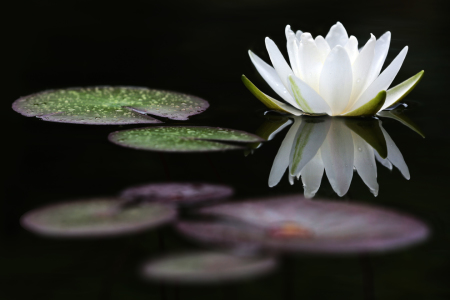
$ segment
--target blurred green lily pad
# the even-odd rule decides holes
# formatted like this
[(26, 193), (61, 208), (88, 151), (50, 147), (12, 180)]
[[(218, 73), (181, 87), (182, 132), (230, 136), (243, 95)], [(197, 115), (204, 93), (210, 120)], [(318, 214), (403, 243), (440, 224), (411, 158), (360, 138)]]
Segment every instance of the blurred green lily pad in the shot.
[(162, 122), (145, 114), (149, 114), (176, 120), (187, 120), (189, 116), (201, 113), (209, 107), (209, 103), (205, 100), (194, 96), (174, 92), (150, 89), (140, 87), (102, 86), (100, 87), (72, 88), (45, 91), (20, 98), (13, 103), (13, 109), (25, 116), (32, 117), (34, 116), (46, 121), (82, 124), (94, 124), (98, 125), (121, 124), (160, 123)]
[(104, 237), (121, 235), (144, 231), (175, 219), (176, 215), (176, 211), (174, 207), (158, 203), (148, 203), (133, 206), (123, 207), (121, 199), (109, 198), (96, 198), (94, 199), (83, 200), (72, 202), (66, 202), (48, 206), (31, 211), (25, 214), (21, 219), (22, 226), (28, 230), (38, 234), (53, 237)]
[(194, 152), (217, 151), (243, 149), (244, 147), (237, 145), (222, 143), (223, 142), (230, 142), (249, 143), (260, 142), (264, 140), (260, 137), (253, 134), (242, 131), (232, 129), (197, 126), (157, 126), (155, 127), (140, 128), (113, 132), (109, 136), (109, 140), (114, 143), (121, 146), (142, 150), (169, 152)]
[(148, 262), (143, 267), (143, 277), (153, 280), (178, 283), (216, 283), (233, 280), (239, 280), (264, 274), (274, 269), (277, 261), (273, 258), (257, 257), (241, 257), (223, 253), (207, 252), (197, 252), (195, 253), (190, 253), (174, 255)]

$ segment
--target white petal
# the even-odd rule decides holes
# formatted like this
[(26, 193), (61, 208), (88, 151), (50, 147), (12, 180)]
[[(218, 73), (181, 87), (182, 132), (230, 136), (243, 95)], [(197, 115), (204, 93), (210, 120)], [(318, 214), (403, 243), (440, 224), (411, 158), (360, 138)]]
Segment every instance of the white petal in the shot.
[(249, 50), (249, 55), (251, 59), (252, 63), (253, 63), (257, 70), (263, 78), (276, 93), (283, 99), (295, 107), (299, 108), (295, 101), (294, 97), (288, 91), (284, 85), (273, 67), (272, 67), (265, 62), (255, 54)]
[(299, 64), (300, 78), (305, 82), (317, 92), (319, 92), (319, 84), (320, 74), (323, 66), (321, 54), (320, 54), (315, 42), (310, 33), (303, 33), (301, 37), (302, 38), (301, 42), (299, 46)]
[(352, 68), (350, 60), (346, 51), (342, 46), (336, 46), (330, 53), (325, 61), (320, 77), (320, 82), (319, 86), (320, 90), (320, 94), (329, 105), (330, 105), (333, 115), (341, 114), (347, 106), (352, 90)]
[(321, 58), (323, 64), (330, 51), (331, 51), (330, 47), (326, 41), (323, 37), (319, 35), (319, 36), (316, 37), (315, 42)]
[(287, 63), (285, 59), (276, 45), (270, 38), (266, 38), (265, 40), (267, 49), (273, 66), (274, 67), (282, 82), (287, 89), (288, 85), (288, 76), (293, 74), (292, 70), (291, 69)]
[(342, 23), (338, 22), (336, 24), (332, 26), (325, 39), (328, 43), (331, 49), (338, 45), (343, 46), (345, 46), (348, 40), (348, 35)]
[(358, 45), (358, 41), (355, 36), (350, 36), (349, 40), (348, 41), (344, 47), (348, 54), (351, 62), (353, 64), (358, 56), (359, 54)]
[(353, 81), (352, 92), (349, 103), (349, 108), (355, 102), (363, 91), (363, 89), (366, 85), (366, 83), (372, 63), (374, 55), (374, 50), (376, 42), (376, 38), (371, 33), (371, 37), (366, 44), (356, 59), (352, 66)]
[(304, 194), (306, 198), (310, 198), (314, 197), (320, 187), (324, 171), (324, 166), (321, 158), (320, 149), (316, 154), (305, 166), (302, 170), (301, 175), (304, 188)]
[(402, 65), (408, 50), (407, 45), (397, 56), (391, 63), (381, 74), (377, 79), (371, 83), (367, 89), (366, 89), (352, 106), (349, 110), (352, 110), (362, 106), (375, 97), (380, 91), (385, 90), (389, 87), (392, 82), (400, 69)]
[(374, 53), (374, 56), (370, 70), (366, 85), (364, 88), (365, 89), (377, 78), (380, 73), (382, 67), (384, 63), (389, 49), (391, 37), (391, 33), (388, 31), (379, 38), (376, 42)]
[(325, 140), (321, 148), (321, 154), (326, 173), (333, 190), (340, 196), (345, 195), (349, 189), (353, 174), (354, 152), (354, 147), (351, 132), (340, 120), (333, 120), (331, 127)]
[(356, 134), (352, 132), (352, 136), (354, 144), (354, 165), (357, 171), (361, 178), (375, 196), (379, 195), (378, 194), (379, 186), (377, 182), (377, 170), (375, 160), (374, 151), (372, 147), (360, 137)]
[(287, 48), (289, 58), (291, 67), (294, 73), (298, 76), (299, 76), (300, 72), (299, 53), (299, 45), (296, 37), (293, 31), (291, 30), (289, 24), (286, 28)]
[(375, 157), (377, 161), (385, 167), (392, 171), (393, 167), (391, 161), (390, 163), (388, 159), (384, 159), (375, 151), (374, 150)]
[(327, 102), (313, 89), (307, 84), (297, 77), (295, 76), (290, 76), (289, 80), (291, 92), (297, 102), (297, 105), (301, 107), (303, 111), (311, 113), (325, 113), (331, 116), (331, 109)]
[(293, 176), (290, 174), (288, 174), (288, 178), (290, 185), (293, 185), (294, 183), (295, 176)]
[(304, 33), (300, 30), (297, 30), (296, 32), (296, 36), (298, 41), (301, 41), (301, 35)]
[(388, 134), (384, 128), (380, 126), (381, 129), (386, 140), (386, 142), (388, 150), (388, 154), (387, 158), (393, 165), (397, 167), (403, 176), (408, 180), (410, 179), (410, 175), (409, 170), (400, 151), (392, 139)]
[(292, 148), (293, 141), (301, 124), (302, 120), (301, 118), (296, 118), (294, 123), (289, 130), (284, 139), (275, 158), (269, 177), (269, 187), (273, 187), (278, 184), (289, 165), (290, 152)]
[(303, 168), (316, 154), (327, 136), (331, 123), (330, 118), (323, 118), (318, 122), (315, 120), (311, 120), (307, 119), (303, 120), (294, 140), (290, 154), (290, 175), (299, 175)]

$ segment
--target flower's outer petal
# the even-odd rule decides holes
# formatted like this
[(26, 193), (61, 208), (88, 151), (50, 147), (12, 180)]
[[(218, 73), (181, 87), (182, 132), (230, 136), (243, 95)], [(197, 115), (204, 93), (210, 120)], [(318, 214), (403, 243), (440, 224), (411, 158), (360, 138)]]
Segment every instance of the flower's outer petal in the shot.
[(376, 43), (374, 52), (374, 56), (367, 81), (364, 89), (366, 89), (378, 76), (384, 63), (389, 49), (391, 37), (391, 33), (388, 31), (379, 38)]
[(385, 102), (387, 92), (383, 90), (376, 95), (376, 97), (371, 100), (363, 105), (355, 108), (349, 112), (348, 112), (342, 115), (344, 116), (374, 116), (381, 108)]
[(330, 105), (333, 115), (337, 115), (341, 114), (348, 104), (352, 90), (352, 68), (350, 60), (346, 51), (342, 46), (336, 46), (330, 53), (326, 59), (320, 76), (320, 81), (319, 85), (320, 89), (320, 94), (329, 105)]
[(274, 69), (255, 54), (251, 51), (249, 51), (249, 55), (252, 62), (260, 74), (263, 78), (276, 93), (283, 99), (292, 105), (298, 108), (295, 102), (294, 98), (289, 92), (279, 77), (277, 73)]
[(324, 171), (324, 166), (321, 158), (320, 149), (313, 158), (306, 164), (301, 173), (302, 181), (304, 188), (304, 195), (306, 198), (310, 198), (314, 197), (320, 187)]
[(331, 49), (338, 45), (343, 46), (341, 47), (345, 46), (348, 41), (348, 36), (347, 32), (342, 24), (343, 23), (338, 22), (334, 25), (333, 25), (328, 33), (325, 38), (329, 45)]
[(275, 69), (279, 77), (283, 83), (286, 88), (288, 87), (288, 76), (293, 75), (293, 73), (290, 67), (283, 56), (279, 49), (276, 45), (271, 39), (267, 37), (265, 40), (267, 49), (273, 66)]
[(375, 153), (375, 157), (378, 162), (387, 168), (392, 171), (393, 167), (391, 162), (386, 158), (387, 159), (382, 158), (376, 151)]
[(301, 41), (301, 35), (304, 33), (300, 30), (297, 30), (296, 33), (296, 37), (299, 42)]
[(418, 73), (405, 81), (388, 90), (386, 99), (385, 103), (382, 108), (382, 110), (390, 107), (390, 106), (394, 105), (400, 101), (410, 93), (416, 86), (420, 81), (423, 76), (424, 72), (423, 70)]
[(352, 66), (353, 82), (352, 92), (348, 106), (349, 108), (355, 102), (363, 91), (363, 89), (366, 85), (366, 83), (372, 63), (374, 55), (374, 50), (376, 42), (376, 38), (371, 33), (371, 37), (357, 57)]
[(291, 30), (289, 25), (288, 24), (286, 28), (287, 48), (288, 54), (292, 70), (298, 77), (300, 73), (299, 51), (299, 47), (297, 39), (293, 31)]
[(300, 78), (305, 82), (317, 92), (319, 92), (319, 83), (320, 75), (323, 65), (322, 58), (316, 45), (315, 41), (312, 37), (310, 33), (303, 33), (301, 37), (302, 40), (299, 46), (299, 64)]
[(387, 159), (395, 166), (396, 166), (404, 177), (408, 180), (410, 179), (410, 175), (409, 170), (400, 151), (392, 139), (384, 129), (382, 126), (381, 128), (385, 137), (388, 149), (388, 155)]
[(424, 133), (411, 119), (401, 112), (397, 110), (392, 110), (388, 111), (381, 111), (377, 113), (377, 116), (385, 118), (390, 118), (400, 122), (401, 123), (417, 133), (422, 137), (425, 138), (425, 134)]
[(377, 170), (375, 161), (375, 157), (373, 148), (360, 137), (356, 134), (352, 132), (352, 136), (354, 144), (354, 165), (357, 171), (361, 178), (368, 187), (375, 197), (378, 195), (379, 186), (377, 182)]
[(331, 51), (330, 47), (326, 41), (323, 37), (319, 35), (315, 38), (315, 42), (321, 58), (322, 63), (324, 63), (326, 58), (330, 52)]
[(350, 109), (351, 110), (362, 106), (374, 98), (379, 92), (388, 88), (394, 79), (402, 65), (408, 50), (407, 45), (397, 56), (391, 63), (380, 75), (377, 79), (375, 79), (361, 95), (357, 101), (353, 105)]
[(354, 152), (353, 142), (351, 132), (339, 119), (335, 120), (333, 118), (331, 127), (325, 140), (321, 148), (321, 154), (326, 173), (333, 190), (341, 197), (346, 194), (350, 186), (353, 174)]
[(359, 54), (358, 45), (358, 41), (355, 36), (350, 36), (349, 40), (348, 41), (344, 47), (348, 54), (351, 62), (353, 64), (358, 56)]
[(331, 123), (330, 118), (320, 118), (319, 121), (306, 119), (302, 121), (302, 124), (297, 132), (296, 136), (292, 145), (292, 149), (290, 153), (290, 174), (296, 176), (301, 172), (303, 168), (316, 154), (322, 145), (328, 133)]
[(298, 116), (303, 114), (303, 112), (291, 106), (281, 102), (267, 95), (262, 92), (244, 75), (243, 74), (241, 78), (244, 84), (254, 96), (258, 98), (260, 101), (270, 109), (286, 113), (289, 113)]
[(319, 114), (323, 113), (326, 114), (331, 115), (331, 109), (327, 102), (313, 89), (307, 84), (300, 79), (295, 76), (290, 76), (289, 80), (291, 91), (295, 98), (299, 107), (304, 111), (310, 113), (315, 113)]
[(289, 165), (290, 152), (292, 148), (292, 144), (299, 128), (302, 122), (302, 118), (296, 118), (294, 123), (289, 130), (284, 139), (280, 147), (276, 156), (270, 172), (269, 179), (269, 187), (273, 187), (277, 185), (281, 179)]

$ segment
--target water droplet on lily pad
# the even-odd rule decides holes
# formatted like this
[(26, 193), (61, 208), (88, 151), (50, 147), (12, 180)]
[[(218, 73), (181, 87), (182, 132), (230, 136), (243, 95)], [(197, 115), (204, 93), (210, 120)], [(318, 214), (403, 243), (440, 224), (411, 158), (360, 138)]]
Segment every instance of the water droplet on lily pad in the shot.
[(197, 126), (157, 126), (155, 127), (140, 128), (113, 132), (109, 136), (109, 140), (114, 143), (121, 146), (142, 150), (170, 152), (193, 152), (216, 151), (242, 149), (242, 146), (223, 143), (221, 142), (231, 142), (250, 143), (263, 141), (263, 139), (253, 134), (242, 131), (232, 129)]
[(128, 188), (121, 193), (121, 198), (127, 199), (127, 201), (154, 201), (182, 205), (192, 204), (205, 201), (209, 201), (226, 198), (232, 195), (234, 191), (231, 187), (223, 185), (200, 183), (153, 183), (151, 184), (141, 185)]
[(202, 242), (230, 245), (258, 246), (267, 249), (285, 252), (349, 253), (384, 251), (416, 243), (426, 238), (428, 234), (428, 229), (426, 225), (414, 218), (383, 209), (359, 204), (320, 200), (311, 201), (300, 195), (293, 195), (269, 199), (258, 199), (251, 201), (218, 205), (201, 209), (200, 213), (214, 215), (220, 219), (216, 221), (187, 221), (178, 223), (177, 228), (186, 235)]
[(206, 252), (197, 252), (195, 253), (190, 253), (174, 255), (148, 262), (143, 267), (142, 274), (146, 279), (176, 283), (191, 283), (189, 284), (199, 283), (203, 284), (208, 283), (218, 283), (244, 279), (261, 275), (267, 273), (275, 268), (277, 264), (275, 259), (270, 257), (261, 257), (239, 256), (224, 253)]
[(75, 238), (80, 237), (102, 237), (115, 236), (140, 232), (163, 224), (174, 220), (176, 216), (176, 211), (173, 206), (170, 206), (159, 203), (147, 203), (138, 205), (123, 207), (123, 200), (111, 198), (97, 198), (93, 199), (60, 203), (36, 209), (25, 214), (21, 219), (22, 226), (28, 230), (38, 234), (53, 237), (70, 237)]
[[(25, 116), (30, 117), (34, 116), (46, 121), (69, 123), (106, 125), (111, 124), (161, 123), (161, 121), (146, 115), (147, 114), (164, 117), (175, 120), (187, 120), (189, 116), (198, 114), (206, 110), (210, 106), (207, 101), (194, 96), (175, 92), (157, 90), (139, 87), (103, 86), (101, 87), (71, 88), (45, 91), (20, 98), (13, 103), (13, 109)], [(199, 108), (186, 107), (180, 108), (181, 103), (189, 103)]]

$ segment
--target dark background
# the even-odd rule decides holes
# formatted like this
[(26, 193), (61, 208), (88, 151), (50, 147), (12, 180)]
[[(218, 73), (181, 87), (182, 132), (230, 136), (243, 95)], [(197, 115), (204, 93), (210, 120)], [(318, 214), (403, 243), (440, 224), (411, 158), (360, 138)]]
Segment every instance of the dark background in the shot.
[[(273, 94), (254, 69), (248, 57), (248, 48), (269, 62), (263, 37), (270, 36), (285, 54), (285, 25), (325, 36), (331, 26), (339, 20), (363, 45), (372, 33), (378, 37), (388, 29), (393, 33), (387, 64), (407, 44), (411, 48), (394, 85), (424, 69), (424, 79), (408, 98), (408, 114), (425, 132), (426, 140), (395, 121), (386, 120), (382, 123), (402, 152), (411, 172), (411, 181), (404, 180), (397, 170), (390, 172), (379, 165), (380, 195), (375, 199), (356, 175), (350, 189), (351, 197), (360, 201), (384, 206), (415, 215), (429, 224), (434, 234), (427, 243), (407, 250), (367, 257), (328, 257), (304, 256), (294, 257), (277, 272), (266, 277), (226, 286), (210, 287), (165, 288), (166, 299), (329, 299), (449, 299), (450, 235), (450, 202), (448, 190), (449, 147), (448, 48), (449, 16), (444, 1), (277, 1), (273, 0), (213, 1), (124, 1), (118, 4), (78, 0), (9, 2), (11, 6), (3, 11), (2, 46), (3, 95), (1, 100), (2, 146), (5, 152), (2, 185), (0, 267), (0, 299), (165, 299), (160, 286), (140, 280), (137, 274), (139, 263), (159, 253), (154, 232), (121, 239), (86, 241), (65, 241), (40, 238), (22, 229), (19, 224), (19, 217), (27, 211), (48, 203), (100, 195), (113, 195), (129, 185), (168, 180), (223, 182), (236, 187), (236, 198), (302, 192), (301, 184), (290, 186), (285, 177), (277, 188), (269, 189), (267, 183), (269, 172), (284, 133), (246, 158), (241, 152), (190, 155), (143, 152), (117, 147), (106, 140), (108, 133), (117, 130), (120, 126), (89, 126), (51, 123), (21, 116), (10, 109), (12, 102), (21, 96), (47, 89), (99, 85), (129, 85), (172, 90), (197, 95), (209, 101), (211, 108), (183, 124), (221, 126), (254, 132), (263, 121), (260, 114), (263, 107), (243, 86), (239, 77), (244, 73), (263, 91)], [(198, 248), (168, 228), (159, 229), (168, 252)], [(325, 178), (318, 196), (336, 197)], [(367, 273), (367, 261), (373, 270)]]

